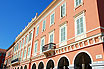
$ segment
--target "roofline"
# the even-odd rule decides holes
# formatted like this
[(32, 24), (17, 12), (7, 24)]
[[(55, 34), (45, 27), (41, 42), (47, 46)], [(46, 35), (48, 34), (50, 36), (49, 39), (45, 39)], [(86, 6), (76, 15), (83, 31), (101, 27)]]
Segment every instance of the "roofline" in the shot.
[[(33, 26), (34, 23), (43, 15), (44, 15), (45, 12), (57, 1), (59, 0), (54, 0), (46, 7), (48, 8), (44, 9), (42, 13), (33, 21), (31, 21), (29, 27), (27, 27), (18, 35), (16, 40), (15, 41), (16, 43), (19, 39), (20, 38), (24, 35), (22, 34), (26, 34), (24, 33), (32, 26)], [(25, 31), (25, 29), (26, 29), (26, 30)]]
[(13, 43), (6, 51), (6, 52), (14, 46), (15, 42), (13, 42)]

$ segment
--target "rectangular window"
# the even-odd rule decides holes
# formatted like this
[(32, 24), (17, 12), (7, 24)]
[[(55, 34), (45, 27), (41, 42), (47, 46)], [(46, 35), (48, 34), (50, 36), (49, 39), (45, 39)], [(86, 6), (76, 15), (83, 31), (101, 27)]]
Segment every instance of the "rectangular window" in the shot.
[(82, 0), (75, 0), (75, 7), (78, 7), (82, 2)]
[(54, 25), (54, 20), (55, 14), (54, 12), (50, 17), (50, 27), (53, 23)]
[(39, 31), (39, 24), (36, 29), (36, 37), (38, 35)]
[(24, 58), (26, 58), (26, 48), (24, 51)]
[(17, 45), (17, 51), (18, 49), (18, 43)]
[(23, 50), (21, 53), (21, 62), (22, 60), (23, 54)]
[(29, 36), (29, 41), (30, 41), (32, 37), (32, 33), (30, 33)]
[(42, 32), (45, 31), (46, 20), (44, 20), (43, 23)]
[(2, 53), (0, 53), (0, 56), (2, 56)]
[(61, 17), (64, 17), (66, 14), (66, 3), (65, 3), (61, 5), (61, 11), (60, 9)]
[(77, 31), (76, 34), (77, 32), (77, 36), (78, 35), (84, 32), (84, 27), (83, 16), (78, 18), (77, 18), (75, 22), (76, 22), (76, 25), (77, 29), (76, 27)]
[(61, 26), (60, 29), (60, 42), (62, 42), (66, 40), (67, 36), (67, 28), (66, 24), (65, 24)]
[(41, 39), (41, 43), (40, 52), (42, 52), (42, 49), (45, 44), (45, 37), (42, 37)]
[(28, 56), (30, 56), (30, 47), (28, 47)]
[(28, 42), (28, 34), (26, 37), (26, 45)]
[(25, 38), (24, 40), (23, 38), (23, 45), (22, 46), (24, 47)]
[(20, 40), (20, 50), (21, 48), (22, 42)]
[(34, 53), (38, 52), (37, 51), (38, 41), (36, 41), (35, 44), (34, 49)]
[(54, 31), (52, 31), (49, 35), (49, 43), (53, 43), (54, 41)]

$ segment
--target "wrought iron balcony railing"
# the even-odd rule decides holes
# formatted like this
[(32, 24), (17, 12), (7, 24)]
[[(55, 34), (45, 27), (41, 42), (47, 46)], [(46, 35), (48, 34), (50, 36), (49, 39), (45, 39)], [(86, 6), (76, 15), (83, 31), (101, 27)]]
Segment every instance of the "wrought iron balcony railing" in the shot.
[(19, 58), (17, 58), (11, 61), (12, 65), (14, 63), (18, 63), (19, 62)]
[(56, 44), (54, 43), (51, 43), (44, 45), (42, 49), (42, 52), (44, 52), (48, 50), (51, 50), (56, 48)]

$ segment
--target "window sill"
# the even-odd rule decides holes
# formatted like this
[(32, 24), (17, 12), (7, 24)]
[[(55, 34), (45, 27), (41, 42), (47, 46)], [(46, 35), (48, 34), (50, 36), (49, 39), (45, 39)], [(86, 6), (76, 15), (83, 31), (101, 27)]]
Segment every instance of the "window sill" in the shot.
[(60, 21), (61, 20), (66, 17), (66, 15), (62, 17), (60, 17)]
[(75, 36), (75, 41), (76, 41), (86, 38), (86, 34), (85, 33), (81, 33), (81, 34)]
[(50, 28), (51, 27), (55, 24), (55, 22), (52, 24), (50, 24)]
[(74, 7), (74, 11), (75, 10), (84, 5), (83, 1), (82, 3), (77, 6)]

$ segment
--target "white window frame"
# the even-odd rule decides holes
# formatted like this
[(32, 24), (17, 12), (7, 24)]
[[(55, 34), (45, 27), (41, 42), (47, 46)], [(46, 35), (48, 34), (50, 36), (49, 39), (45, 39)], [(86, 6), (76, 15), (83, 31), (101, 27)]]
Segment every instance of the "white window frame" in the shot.
[[(38, 36), (39, 32), (39, 28), (38, 30), (39, 26), (39, 24), (36, 28), (36, 36)], [(38, 33), (37, 34), (37, 32), (38, 32)]]
[[(80, 5), (78, 2), (78, 5), (76, 5), (76, 0), (74, 0), (74, 8), (76, 8), (80, 6), (81, 5), (83, 5), (83, 0), (81, 0), (81, 1)], [(77, 1), (79, 2), (79, 0)]]
[(25, 52), (26, 49), (26, 55), (27, 53), (27, 48), (25, 48), (24, 51), (24, 59), (26, 59)]
[(22, 62), (23, 54), (23, 49), (21, 52), (21, 60)]
[[(60, 7), (60, 19), (61, 19), (66, 16), (66, 3), (67, 2), (63, 3)], [(61, 15), (61, 6), (63, 6), (65, 3), (65, 14), (62, 18)]]
[(54, 30), (50, 32), (49, 35), (49, 44), (50, 42), (50, 37), (53, 33), (53, 44), (54, 42)]
[[(38, 48), (38, 41), (39, 40), (35, 41), (34, 46), (34, 54), (35, 56), (37, 54), (37, 48), (36, 48), (35, 47), (36, 47), (35, 44), (36, 46), (36, 43)], [(35, 49), (36, 49), (36, 52), (35, 53)]]
[[(86, 38), (86, 22), (85, 15), (85, 11), (83, 11), (81, 12), (76, 15), (75, 15), (74, 19), (75, 23), (75, 38), (76, 36), (75, 41), (77, 41), (81, 39)], [(84, 32), (78, 35), (77, 34), (77, 27), (76, 20), (80, 18), (83, 17), (83, 28), (84, 30), (82, 31)]]
[[(55, 20), (55, 12), (53, 12), (50, 16), (50, 26), (54, 24)], [(54, 13), (54, 21), (51, 25), (51, 18)]]
[(28, 43), (28, 38), (29, 38), (27, 34), (26, 39), (26, 46)]
[[(46, 20), (47, 19), (43, 20), (42, 27), (42, 32), (44, 32), (46, 28)], [(45, 28), (43, 28), (44, 26), (44, 21), (45, 23)]]
[[(28, 47), (28, 53), (27, 55), (29, 59), (30, 56), (31, 55), (31, 46)], [(30, 48), (30, 51), (29, 51), (29, 48)], [(29, 54), (29, 55), (28, 55)]]
[[(32, 39), (32, 32), (30, 32), (28, 37), (28, 41), (31, 41)], [(30, 36), (31, 33), (31, 38)]]
[[(59, 34), (60, 32), (59, 37), (59, 43), (60, 45), (58, 46), (62, 46), (67, 44), (67, 23), (65, 21), (60, 27)], [(61, 29), (64, 28), (65, 26), (65, 40), (63, 41), (61, 41)]]
[[(44, 38), (44, 43), (43, 47), (45, 44), (45, 37), (44, 35), (41, 39), (41, 43), (42, 45), (42, 41)], [(40, 44), (40, 53), (42, 53), (42, 47)]]
[[(77, 36), (85, 33), (86, 31), (86, 26), (85, 22), (86, 24), (85, 19), (85, 14), (83, 12), (82, 14), (76, 17), (75, 20), (75, 36)], [(77, 34), (77, 25), (76, 21), (80, 18), (83, 17), (83, 30), (84, 28), (83, 33), (79, 34)]]

